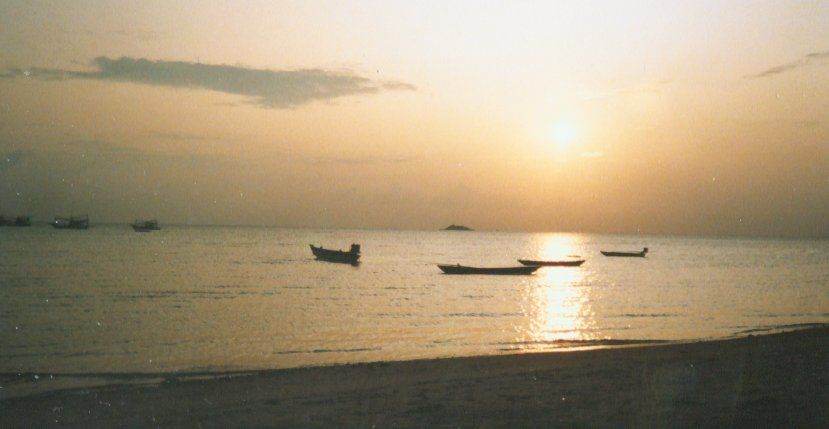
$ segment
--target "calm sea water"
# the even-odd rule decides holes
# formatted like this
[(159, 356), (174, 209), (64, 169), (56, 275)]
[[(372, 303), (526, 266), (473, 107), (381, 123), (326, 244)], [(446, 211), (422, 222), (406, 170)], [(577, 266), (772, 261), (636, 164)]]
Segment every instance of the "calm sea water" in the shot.
[[(0, 372), (37, 372), (76, 373), (109, 372), (226, 371), (368, 361), (492, 354), (618, 344), (632, 341), (712, 338), (800, 324), (829, 322), (829, 241), (683, 238), (617, 235), (278, 229), (168, 226), (157, 232), (139, 235), (126, 226), (98, 226), (82, 232), (37, 227), (0, 229)], [(543, 268), (531, 276), (451, 276), (441, 274), (435, 263), (499, 266), (517, 265), (516, 258), (555, 259), (578, 255), (588, 260), (580, 268)], [(346, 249), (353, 242), (362, 244), (362, 264), (357, 267), (313, 261), (308, 243)], [(606, 258), (599, 249), (636, 249), (649, 246), (648, 258)]]

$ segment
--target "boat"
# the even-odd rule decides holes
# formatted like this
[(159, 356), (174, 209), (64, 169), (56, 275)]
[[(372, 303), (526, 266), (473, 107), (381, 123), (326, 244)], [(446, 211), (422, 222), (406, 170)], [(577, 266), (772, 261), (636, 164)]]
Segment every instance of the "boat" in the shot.
[(528, 275), (533, 273), (541, 267), (539, 266), (528, 266), (506, 267), (488, 268), (464, 266), (459, 264), (453, 265), (446, 265), (438, 264), (438, 267), (446, 274), (470, 274), (493, 275)]
[(53, 222), (51, 224), (54, 228), (59, 229), (88, 229), (89, 225), (89, 220), (88, 216), (84, 215), (85, 216), (73, 216), (69, 218), (61, 217), (55, 217)]
[(446, 231), (473, 231), (473, 229), (463, 225), (457, 225), (453, 224), (443, 229)]
[(326, 249), (322, 247), (318, 247), (311, 244), (310, 247), (313, 254), (317, 260), (340, 263), (346, 263), (354, 265), (358, 264), (358, 260), (360, 257), (360, 244), (352, 244), (349, 251), (335, 250)]
[(583, 264), (586, 260), (574, 260), (552, 261), (533, 260), (519, 259), (518, 261), (522, 264), (528, 266), (552, 266), (573, 267), (577, 267)]
[(609, 251), (600, 251), (604, 256), (613, 257), (645, 257), (648, 251), (648, 247), (644, 247), (642, 251), (636, 252), (631, 252)]
[(153, 220), (137, 220), (131, 225), (135, 232), (149, 232), (161, 229), (159, 225), (157, 220), (151, 219)]
[(18, 216), (14, 219), (10, 218), (5, 218), (4, 216), (0, 216), (0, 226), (7, 226), (26, 227), (31, 226), (30, 216)]

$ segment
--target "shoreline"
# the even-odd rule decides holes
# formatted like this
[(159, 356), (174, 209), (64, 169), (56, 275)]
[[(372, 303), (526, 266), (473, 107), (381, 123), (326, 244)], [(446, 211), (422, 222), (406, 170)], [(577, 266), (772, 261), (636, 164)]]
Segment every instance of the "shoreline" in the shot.
[(823, 325), (790, 331), (715, 340), (629, 346), (576, 351), (542, 352), (309, 367), (229, 373), (203, 373), (190, 379), (187, 374), (171, 373), (150, 383), (107, 384), (37, 393), (26, 396), (0, 399), (0, 426), (11, 427), (60, 425), (77, 426), (296, 426), (513, 426), (701, 426), (829, 426), (829, 326)]
[[(736, 332), (730, 336), (695, 339), (669, 340), (652, 339), (632, 340), (590, 340), (584, 345), (578, 345), (548, 349), (501, 349), (490, 354), (462, 356), (429, 357), (399, 360), (387, 360), (335, 363), (319, 365), (314, 364), (277, 368), (260, 368), (217, 370), (175, 370), (156, 372), (129, 371), (125, 372), (60, 372), (38, 371), (0, 372), (0, 401), (40, 394), (70, 390), (101, 388), (112, 385), (150, 385), (173, 381), (184, 381), (200, 379), (214, 379), (244, 376), (263, 376), (292, 370), (371, 365), (398, 364), (411, 362), (494, 357), (503, 357), (527, 354), (541, 354), (578, 353), (588, 351), (665, 346), (683, 344), (726, 341), (756, 336), (774, 335), (783, 333), (824, 327), (829, 329), (829, 323), (803, 323), (799, 324), (759, 327)], [(560, 340), (565, 343), (575, 342), (568, 340)]]

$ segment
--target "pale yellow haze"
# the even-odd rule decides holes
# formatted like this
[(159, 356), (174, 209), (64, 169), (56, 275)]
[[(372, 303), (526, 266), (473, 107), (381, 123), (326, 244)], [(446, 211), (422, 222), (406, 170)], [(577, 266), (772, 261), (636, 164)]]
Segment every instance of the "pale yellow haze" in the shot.
[(504, 230), (807, 236), (829, 237), (829, 3), (816, 1), (495, 2), (395, 1), (202, 2), (5, 1), (0, 6), (0, 216), (28, 214), (43, 222), (56, 215), (87, 212), (94, 221), (118, 222), (153, 216), (166, 223), (434, 229), (458, 222), (482, 230)]

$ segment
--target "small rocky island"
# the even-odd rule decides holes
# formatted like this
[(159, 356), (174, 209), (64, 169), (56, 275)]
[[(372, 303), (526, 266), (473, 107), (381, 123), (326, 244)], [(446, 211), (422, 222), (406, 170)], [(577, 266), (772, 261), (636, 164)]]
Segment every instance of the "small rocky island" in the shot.
[(474, 230), (470, 228), (462, 225), (457, 225), (453, 224), (443, 229), (449, 231), (471, 231)]

